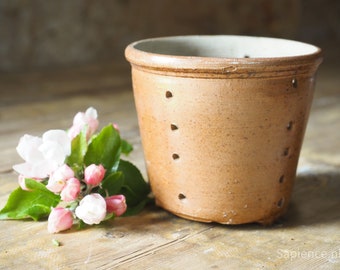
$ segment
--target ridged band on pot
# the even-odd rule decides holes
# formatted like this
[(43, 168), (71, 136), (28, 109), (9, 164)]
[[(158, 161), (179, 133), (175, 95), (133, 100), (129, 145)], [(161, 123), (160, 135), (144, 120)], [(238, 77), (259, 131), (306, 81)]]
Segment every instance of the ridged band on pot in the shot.
[(136, 106), (148, 176), (157, 204), (179, 216), (199, 221), (238, 224), (253, 222), (270, 223), (286, 211), (291, 195), (299, 156), (313, 95), (316, 69), (321, 62), (321, 50), (315, 46), (294, 41), (267, 38), (236, 36), (179, 36), (144, 40), (130, 44), (126, 49), (126, 57), (132, 66), (132, 78)]

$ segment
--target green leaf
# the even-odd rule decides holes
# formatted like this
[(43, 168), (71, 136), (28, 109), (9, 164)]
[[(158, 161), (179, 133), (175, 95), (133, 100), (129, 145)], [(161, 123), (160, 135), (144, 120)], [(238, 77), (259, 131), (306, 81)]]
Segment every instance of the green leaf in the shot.
[(55, 194), (47, 189), (44, 184), (38, 182), (32, 179), (26, 179), (25, 182), (27, 187), (31, 191), (26, 191), (18, 188), (11, 193), (7, 202), (4, 208), (0, 212), (0, 219), (22, 219), (31, 218), (36, 221), (42, 218), (47, 216), (50, 212), (52, 207), (57, 206), (60, 200), (60, 196)]
[(104, 196), (110, 196), (118, 194), (121, 189), (123, 184), (124, 184), (124, 176), (122, 172), (116, 172), (112, 173), (106, 177), (104, 179), (101, 184), (100, 194)]
[(84, 156), (86, 154), (87, 148), (86, 134), (86, 130), (84, 130), (81, 132), (72, 140), (71, 145), (71, 152), (70, 156), (67, 157), (65, 162), (72, 168), (76, 168), (82, 167)]
[(87, 225), (83, 220), (79, 219), (78, 222), (78, 224), (77, 229), (80, 230), (86, 227)]
[(132, 150), (133, 152), (133, 147), (130, 143), (123, 139), (121, 139), (121, 152), (126, 155), (128, 155)]
[(126, 201), (129, 209), (134, 207), (138, 205), (143, 201), (148, 200), (148, 196), (150, 192), (150, 188), (149, 184), (144, 181), (143, 177), (137, 167), (136, 167), (130, 162), (121, 159), (118, 167), (118, 171), (121, 171), (124, 175), (124, 183), (120, 192), (122, 194), (126, 197)]
[(102, 164), (107, 171), (107, 175), (115, 170), (120, 158), (121, 142), (120, 137), (118, 131), (110, 124), (102, 129), (100, 133), (95, 137), (93, 139), (88, 146), (88, 149), (85, 155), (84, 160), (85, 165), (88, 166), (92, 164), (98, 164), (96, 165)]
[(116, 216), (115, 215), (114, 213), (110, 213), (108, 214), (107, 214), (103, 221), (108, 221), (106, 220), (112, 219)]

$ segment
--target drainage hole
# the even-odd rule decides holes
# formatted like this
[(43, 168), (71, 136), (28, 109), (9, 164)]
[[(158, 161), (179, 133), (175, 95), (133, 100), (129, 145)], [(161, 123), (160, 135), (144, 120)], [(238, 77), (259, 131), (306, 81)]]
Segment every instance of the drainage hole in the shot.
[(283, 156), (288, 156), (289, 154), (290, 149), (288, 147), (284, 149)]
[(173, 160), (176, 160), (180, 158), (178, 154), (175, 153), (173, 154), (172, 155)]
[(171, 130), (176, 131), (174, 130), (178, 130), (178, 126), (175, 124), (171, 124)]
[(284, 198), (281, 198), (277, 203), (277, 207), (280, 208), (283, 206), (284, 202)]
[(293, 126), (293, 121), (291, 121), (287, 124), (286, 128), (289, 132), (290, 129), (291, 131)]
[(292, 81), (292, 85), (295, 89), (296, 88), (298, 87), (298, 83), (296, 78), (293, 78)]
[(165, 95), (167, 99), (168, 98), (172, 98), (173, 96), (173, 95), (171, 91), (166, 91)]
[(279, 183), (283, 183), (285, 179), (284, 175), (281, 175), (280, 179), (279, 177)]
[(186, 199), (186, 196), (184, 194), (180, 193), (179, 192), (178, 199), (181, 200)]

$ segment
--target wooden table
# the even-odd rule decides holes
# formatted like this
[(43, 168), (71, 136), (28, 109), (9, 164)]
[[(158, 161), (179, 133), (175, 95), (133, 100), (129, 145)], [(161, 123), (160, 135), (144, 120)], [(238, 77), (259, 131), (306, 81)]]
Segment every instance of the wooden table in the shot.
[[(51, 235), (47, 231), (47, 222), (19, 221), (0, 221), (0, 269), (219, 269), (340, 269), (340, 88), (339, 70), (322, 67), (319, 74), (315, 98), (298, 169), (298, 174), (291, 205), (286, 216), (269, 228), (254, 224), (238, 226), (199, 223), (176, 217), (154, 206), (150, 206), (137, 216), (118, 218), (107, 224), (79, 231), (73, 229), (64, 233)], [(55, 72), (50, 71), (0, 75), (0, 207), (3, 207), (10, 192), (17, 187), (17, 177), (11, 168), (13, 164), (22, 162), (15, 149), (20, 137), (26, 133), (38, 135), (51, 128), (68, 128), (75, 113), (84, 110), (91, 105), (98, 109), (100, 122), (104, 125), (113, 121), (119, 123), (122, 135), (134, 145), (135, 149), (130, 158), (146, 176), (131, 87), (129, 66), (91, 66)], [(52, 245), (53, 238), (60, 242), (61, 246)]]

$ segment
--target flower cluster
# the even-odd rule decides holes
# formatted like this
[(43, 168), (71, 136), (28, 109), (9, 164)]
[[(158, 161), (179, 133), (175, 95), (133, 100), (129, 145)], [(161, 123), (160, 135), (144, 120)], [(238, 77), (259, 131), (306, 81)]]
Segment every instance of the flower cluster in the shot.
[[(120, 153), (128, 154), (132, 150), (132, 146), (121, 138), (116, 124), (111, 124), (104, 128), (99, 134), (95, 134), (99, 125), (97, 117), (97, 111), (91, 107), (84, 112), (77, 113), (73, 120), (73, 124), (68, 131), (60, 130), (49, 130), (40, 137), (25, 135), (21, 138), (17, 147), (17, 152), (26, 162), (12, 166), (19, 175), (18, 179), (20, 188), (11, 194), (6, 206), (0, 212), (0, 219), (18, 219), (30, 217), (36, 220), (43, 216), (48, 215), (48, 232), (55, 233), (71, 228), (75, 223), (93, 225), (113, 217), (122, 216), (127, 210), (129, 200), (132, 210), (139, 210), (146, 204), (149, 187), (143, 180), (137, 168), (130, 163), (120, 159)], [(22, 200), (24, 192), (26, 201), (20, 204), (15, 204), (14, 200)]]
[(84, 169), (84, 179), (80, 180), (76, 177), (73, 171), (68, 165), (64, 164), (50, 175), (46, 188), (55, 193), (59, 194), (62, 202), (73, 202), (80, 200), (78, 205), (74, 208), (74, 215), (72, 210), (72, 208), (57, 207), (52, 209), (48, 219), (48, 231), (53, 233), (68, 229), (73, 226), (73, 215), (80, 219), (85, 223), (89, 225), (98, 224), (105, 219), (107, 215), (113, 213), (117, 216), (121, 216), (125, 212), (127, 208), (125, 196), (120, 194), (109, 196), (104, 198), (98, 193), (90, 193), (94, 188), (98, 187), (104, 178), (105, 174), (105, 169), (101, 164), (99, 165), (92, 164)]

